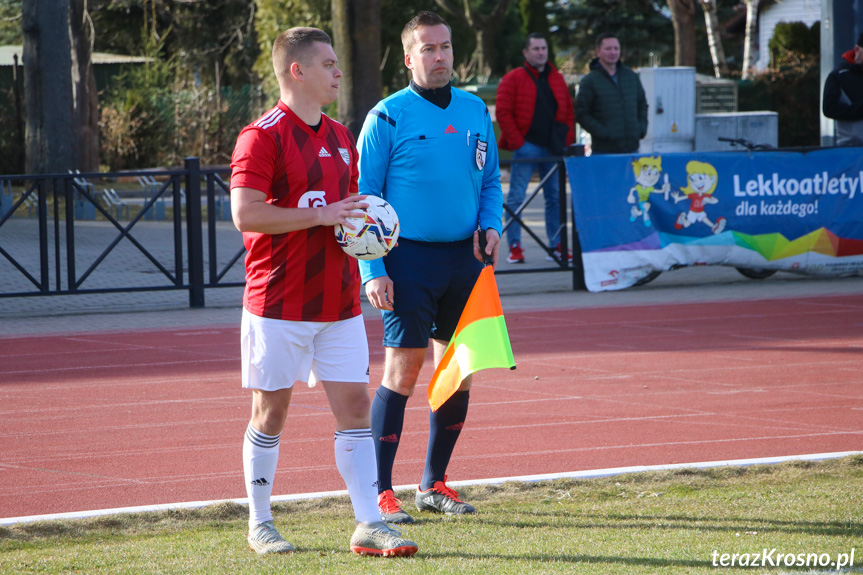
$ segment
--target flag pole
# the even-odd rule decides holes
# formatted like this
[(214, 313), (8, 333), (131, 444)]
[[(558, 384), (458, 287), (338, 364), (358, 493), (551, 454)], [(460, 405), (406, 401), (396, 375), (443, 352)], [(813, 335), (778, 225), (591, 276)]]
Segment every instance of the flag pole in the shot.
[(477, 232), (479, 241), (480, 252), (483, 258), (483, 264), (486, 266), (494, 264), (493, 255), (487, 254), (486, 251), (487, 243), (487, 239), (485, 234), (481, 227), (479, 227)]

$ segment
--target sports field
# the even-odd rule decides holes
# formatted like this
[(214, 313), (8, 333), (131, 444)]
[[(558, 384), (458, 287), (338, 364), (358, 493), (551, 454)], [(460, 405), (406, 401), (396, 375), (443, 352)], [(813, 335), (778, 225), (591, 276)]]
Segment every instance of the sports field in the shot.
[[(490, 479), (694, 463), (861, 451), (863, 431), (863, 297), (856, 295), (577, 309), (534, 309), (505, 312), (518, 370), (490, 370), (477, 375), (468, 420), (450, 469), (450, 479), (483, 513), (464, 522), (430, 519), (415, 527), (422, 551), (409, 565), (420, 572), (694, 573), (730, 569), (711, 565), (710, 551), (737, 553), (767, 545), (786, 553), (848, 554), (861, 542), (860, 457), (828, 463), (800, 463), (743, 470), (670, 471), (586, 480), (563, 479), (520, 487), (471, 485)], [(311, 553), (297, 553), (297, 565), (258, 559), (244, 544), (242, 505), (227, 502), (201, 511), (181, 510), (57, 523), (55, 514), (85, 515), (94, 510), (240, 500), (244, 497), (239, 446), (248, 417), (248, 396), (238, 387), (238, 326), (210, 325), (195, 328), (86, 331), (2, 339), (0, 402), (0, 561), (4, 572), (310, 572), (389, 571), (390, 565), (352, 562), (341, 541), (349, 513), (344, 504), (329, 499), (284, 503), (276, 521), (290, 522), (297, 512), (299, 525), (321, 524), (295, 541)], [(275, 492), (285, 497), (344, 489), (331, 456), (332, 421), (322, 390), (297, 390), (285, 434)], [(394, 478), (397, 484), (414, 486), (422, 469), (428, 411), (421, 396), (411, 400)], [(367, 321), (372, 351), (371, 381), (381, 379), (380, 322)], [(801, 567), (742, 568), (749, 573), (800, 572)], [(227, 558), (209, 559), (222, 548)]]
[(174, 574), (301, 573), (523, 574), (528, 573), (594, 574), (839, 573), (860, 572), (863, 504), (858, 493), (863, 479), (863, 456), (816, 462), (795, 462), (765, 466), (638, 473), (606, 478), (477, 486), (464, 489), (462, 494), (480, 508), (478, 515), (453, 518), (416, 513), (417, 523), (407, 529), (421, 549), (413, 558), (385, 559), (355, 556), (346, 549), (352, 528), (352, 516), (347, 497), (307, 500), (275, 505), (278, 525), (299, 550), (290, 556), (256, 556), (244, 541), (248, 513), (244, 505), (225, 503), (198, 509), (115, 515), (82, 520), (29, 523), (0, 528), (0, 573)]

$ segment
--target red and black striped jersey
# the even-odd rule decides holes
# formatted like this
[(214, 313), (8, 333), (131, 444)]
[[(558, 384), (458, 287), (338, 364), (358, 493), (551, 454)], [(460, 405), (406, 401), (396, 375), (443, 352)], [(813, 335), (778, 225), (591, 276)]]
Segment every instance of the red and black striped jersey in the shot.
[[(279, 104), (240, 132), (232, 159), (231, 188), (246, 187), (266, 193), (268, 203), (285, 208), (311, 208), (335, 202), (357, 192), (358, 170), (357, 153), (353, 136), (343, 125), (323, 115), (322, 123), (316, 133), (280, 100)], [(360, 282), (356, 260), (343, 252), (337, 243), (332, 226), (317, 226), (312, 228), (274, 235), (244, 232), (243, 239), (247, 250), (244, 307), (254, 315), (275, 319), (328, 322), (354, 317), (361, 313), (359, 298)]]

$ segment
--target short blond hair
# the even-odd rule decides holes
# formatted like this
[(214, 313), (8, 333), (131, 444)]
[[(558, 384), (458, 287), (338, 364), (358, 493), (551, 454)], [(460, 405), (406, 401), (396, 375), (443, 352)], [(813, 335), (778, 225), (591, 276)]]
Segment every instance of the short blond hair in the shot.
[(404, 27), (401, 34), (401, 39), (403, 46), (404, 53), (408, 54), (413, 44), (413, 32), (421, 26), (425, 26), (429, 27), (433, 26), (442, 25), (446, 26), (449, 31), (451, 37), (452, 33), (451, 28), (447, 22), (442, 16), (430, 11), (421, 11), (412, 19)]
[(274, 40), (272, 52), (273, 66), (277, 78), (281, 80), (283, 76), (289, 70), (292, 63), (297, 62), (307, 65), (314, 43), (322, 43), (332, 46), (332, 41), (329, 35), (320, 29), (308, 27), (294, 27), (283, 32)]
[(631, 164), (635, 175), (637, 177), (644, 167), (653, 167), (660, 171), (661, 171), (661, 156), (643, 156), (634, 160)]

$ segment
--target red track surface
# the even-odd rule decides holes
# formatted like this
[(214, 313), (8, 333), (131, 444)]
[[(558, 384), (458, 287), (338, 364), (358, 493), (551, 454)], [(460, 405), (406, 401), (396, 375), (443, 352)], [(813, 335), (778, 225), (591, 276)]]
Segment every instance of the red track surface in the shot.
[[(618, 467), (861, 450), (863, 444), (863, 296), (594, 309), (506, 312), (518, 370), (490, 370), (476, 375), (468, 420), (448, 471), (452, 481)], [(0, 518), (120, 507), (245, 497), (240, 448), (250, 409), (249, 393), (239, 387), (238, 326), (0, 339)], [(332, 446), (333, 421), (322, 389), (297, 388), (282, 441), (276, 495), (344, 489), (335, 467)], [(396, 484), (417, 483), (422, 472), (428, 422), (424, 385), (409, 403), (404, 434), (393, 476)], [(372, 392), (381, 378), (380, 321), (367, 321), (372, 351)], [(431, 365), (425, 366), (422, 381), (430, 379)]]

